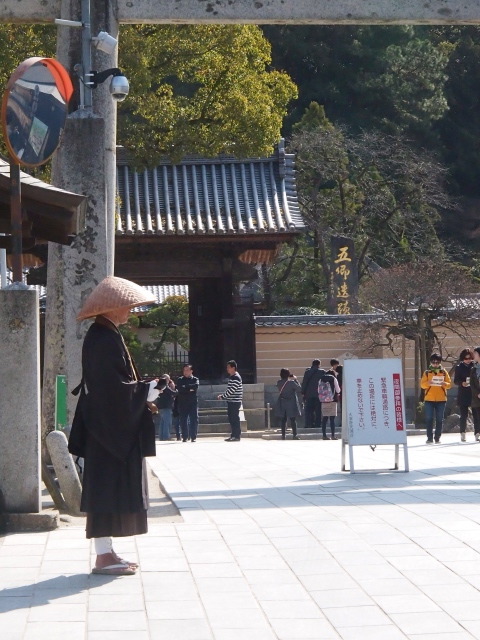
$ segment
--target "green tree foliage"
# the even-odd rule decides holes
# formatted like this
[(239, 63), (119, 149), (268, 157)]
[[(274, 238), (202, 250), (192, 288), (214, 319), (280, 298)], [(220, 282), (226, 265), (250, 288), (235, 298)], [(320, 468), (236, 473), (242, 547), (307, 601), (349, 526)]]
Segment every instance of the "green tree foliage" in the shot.
[(443, 167), (425, 152), (419, 153), (397, 136), (390, 136), (373, 131), (353, 134), (331, 124), (326, 118), (323, 109), (313, 103), (296, 128), (290, 146), (297, 154), (297, 184), (303, 213), (310, 230), (309, 242), (286, 249), (277, 264), (271, 269), (270, 286), (278, 287), (272, 298), (285, 295), (286, 273), (299, 273), (300, 281), (296, 280), (295, 302), (317, 307), (323, 297), (328, 308), (332, 308), (330, 238), (333, 234), (351, 237), (355, 243), (360, 279), (366, 275), (371, 263), (383, 268), (410, 261), (419, 256), (435, 255), (438, 259), (444, 255), (435, 227), (439, 219), (439, 210), (450, 205), (443, 184), (445, 173)]
[(22, 25), (0, 24), (0, 86), (4, 87), (11, 74), (21, 61), (30, 57), (38, 56), (51, 57), (55, 51), (55, 47), (56, 27), (52, 26), (32, 25)]
[(367, 26), (326, 27), (269, 26), (263, 29), (272, 43), (272, 55), (275, 67), (287, 70), (299, 88), (299, 99), (293, 104), (284, 131), (287, 136), (312, 99), (324, 105), (329, 117), (335, 125), (345, 125), (353, 132), (375, 130), (406, 137), (417, 150), (427, 148), (446, 164), (448, 171), (448, 191), (460, 200), (460, 212), (441, 211), (438, 233), (451, 259), (473, 267), (480, 245), (480, 226), (478, 222), (480, 159), (480, 28), (475, 26), (425, 27), (399, 26), (379, 27)]
[(189, 343), (189, 317), (188, 300), (183, 296), (168, 296), (162, 304), (149, 311), (145, 316), (143, 322), (144, 326), (153, 327), (151, 337), (159, 349), (166, 343), (176, 342), (185, 349), (188, 349)]
[(130, 317), (128, 324), (122, 326), (121, 331), (130, 352), (141, 374), (154, 376), (166, 373), (175, 373), (172, 369), (180, 369), (179, 364), (165, 358), (165, 345), (171, 343), (176, 344), (184, 349), (188, 349), (189, 341), (189, 325), (188, 300), (182, 296), (168, 296), (163, 303), (148, 311), (142, 319), (142, 326), (151, 329), (149, 342), (140, 342), (138, 331), (141, 322), (137, 316)]
[(271, 60), (269, 44), (258, 27), (237, 25), (173, 25), (153, 26), (122, 27), (121, 36), (120, 62), (131, 82), (131, 93), (121, 109), (119, 118), (120, 138), (142, 164), (152, 164), (165, 155), (176, 159), (193, 152), (211, 156), (224, 153), (241, 157), (271, 153), (273, 145), (279, 140), (282, 123), (289, 102), (296, 97), (296, 87), (285, 73), (268, 69)]
[[(297, 96), (296, 87), (286, 74), (270, 69), (270, 45), (258, 27), (237, 25), (166, 25), (160, 26), (137, 25), (121, 27), (119, 54), (119, 63), (130, 81), (131, 93), (120, 109), (118, 142), (129, 148), (139, 164), (153, 164), (165, 156), (178, 160), (185, 154), (197, 153), (214, 156), (220, 153), (242, 156), (269, 154), (280, 136), (281, 127), (289, 102)], [(55, 27), (16, 25), (0, 25), (0, 84), (4, 85), (14, 68), (28, 56), (55, 56)]]
[[(292, 244), (283, 245), (278, 257), (271, 267), (262, 266), (261, 280), (263, 287), (264, 302), (269, 313), (273, 315), (315, 315), (324, 313), (327, 306), (327, 290), (320, 262), (316, 256), (314, 232), (310, 231), (295, 240)], [(315, 312), (308, 310), (315, 308)]]
[(432, 38), (451, 47), (452, 51), (446, 71), (448, 78), (445, 88), (449, 109), (438, 123), (437, 127), (443, 147), (445, 160), (451, 168), (451, 187), (455, 193), (476, 198), (480, 195), (480, 147), (478, 143), (480, 136), (480, 29), (476, 27), (451, 27), (433, 31)]
[(407, 26), (360, 26), (270, 26), (265, 28), (265, 33), (272, 43), (272, 54), (275, 67), (286, 70), (298, 85), (299, 97), (286, 122), (287, 136), (293, 123), (299, 120), (305, 108), (313, 101), (323, 104), (335, 124), (344, 123), (354, 130), (371, 127), (393, 134), (405, 133), (423, 141), (432, 139), (432, 125), (448, 110), (444, 89), (448, 56), (452, 48), (444, 42), (431, 42), (428, 30)]

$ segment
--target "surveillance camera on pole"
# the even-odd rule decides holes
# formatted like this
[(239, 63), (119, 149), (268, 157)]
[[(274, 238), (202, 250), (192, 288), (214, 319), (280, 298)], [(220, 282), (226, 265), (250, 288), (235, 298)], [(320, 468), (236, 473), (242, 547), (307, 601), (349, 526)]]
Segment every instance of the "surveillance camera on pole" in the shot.
[(89, 74), (87, 74), (91, 79), (86, 84), (93, 89), (97, 88), (99, 84), (103, 83), (109, 76), (113, 76), (110, 85), (110, 92), (114, 101), (124, 101), (129, 92), (129, 83), (127, 79), (119, 68), (111, 68), (100, 72), (93, 71)]
[(112, 76), (110, 91), (113, 99), (118, 102), (124, 101), (129, 92), (129, 82), (119, 68), (112, 68), (101, 72), (93, 71), (87, 72), (91, 65), (91, 42), (97, 50), (109, 55), (113, 55), (118, 40), (105, 31), (100, 31), (96, 37), (90, 37), (90, 12), (89, 1), (85, 6), (85, 15), (82, 15), (84, 21), (77, 21), (62, 19), (55, 19), (55, 23), (60, 26), (65, 26), (82, 29), (82, 63), (75, 65), (74, 69), (80, 82), (80, 103), (79, 108), (91, 107), (91, 90), (96, 88), (110, 76)]
[(108, 33), (104, 31), (100, 31), (97, 37), (91, 39), (97, 49), (109, 55), (113, 55), (116, 45), (117, 47), (117, 40), (112, 36)]

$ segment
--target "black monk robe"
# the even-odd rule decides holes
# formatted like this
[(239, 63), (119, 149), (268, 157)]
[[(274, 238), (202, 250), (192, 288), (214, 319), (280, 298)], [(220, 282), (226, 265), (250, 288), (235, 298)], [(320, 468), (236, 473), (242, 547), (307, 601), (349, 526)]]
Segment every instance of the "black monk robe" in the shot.
[(81, 509), (87, 513), (87, 537), (126, 536), (147, 532), (146, 512), (148, 501), (144, 471), (144, 456), (155, 456), (155, 431), (150, 411), (146, 404), (148, 385), (138, 380), (138, 376), (118, 329), (107, 319), (99, 316), (89, 329), (85, 338), (82, 354), (83, 379), (84, 387), (80, 396), (69, 442), (69, 452), (85, 457)]

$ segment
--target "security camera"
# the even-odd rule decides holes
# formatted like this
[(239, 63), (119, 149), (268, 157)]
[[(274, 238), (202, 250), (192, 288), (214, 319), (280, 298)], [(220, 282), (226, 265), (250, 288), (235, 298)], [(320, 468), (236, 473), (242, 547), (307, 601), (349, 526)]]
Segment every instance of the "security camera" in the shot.
[(129, 83), (127, 79), (124, 75), (117, 75), (113, 76), (110, 84), (110, 92), (114, 100), (119, 102), (125, 100), (125, 99), (129, 92)]
[(84, 83), (94, 89), (95, 89), (109, 77), (113, 76), (110, 84), (110, 92), (114, 100), (119, 101), (123, 101), (129, 93), (129, 83), (127, 79), (119, 68), (111, 68), (100, 72), (92, 71), (88, 74), (85, 75), (92, 79)]
[(111, 35), (104, 31), (100, 31), (97, 37), (92, 39), (94, 44), (97, 49), (111, 56), (114, 52), (117, 44), (117, 40)]

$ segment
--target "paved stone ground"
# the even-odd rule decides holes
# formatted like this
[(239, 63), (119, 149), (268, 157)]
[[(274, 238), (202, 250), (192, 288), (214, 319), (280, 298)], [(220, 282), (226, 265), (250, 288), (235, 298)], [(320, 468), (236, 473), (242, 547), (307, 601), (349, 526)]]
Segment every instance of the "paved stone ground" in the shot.
[[(80, 525), (48, 533), (12, 534), (0, 539), (0, 640), (264, 640), (464, 640), (480, 637), (480, 443), (459, 444), (457, 435), (445, 435), (441, 445), (427, 446), (421, 437), (409, 438), (410, 473), (340, 473), (340, 442), (245, 440), (239, 443), (205, 440), (189, 443), (158, 443), (158, 457), (149, 462), (180, 509), (184, 521), (153, 518), (149, 535), (118, 541), (119, 552), (140, 559), (142, 570), (134, 577), (115, 578), (89, 575), (90, 549)], [(355, 455), (357, 469), (392, 466), (393, 448), (358, 448)]]

